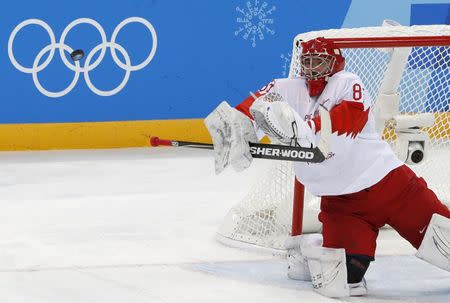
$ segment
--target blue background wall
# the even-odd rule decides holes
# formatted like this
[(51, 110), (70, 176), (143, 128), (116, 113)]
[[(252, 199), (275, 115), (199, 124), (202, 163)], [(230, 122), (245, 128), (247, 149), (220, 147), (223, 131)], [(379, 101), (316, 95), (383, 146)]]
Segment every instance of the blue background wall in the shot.
[[(328, 10), (324, 2), (314, 8), (326, 12), (322, 18), (315, 18), (308, 1), (283, 1), (279, 2), (267, 1), (268, 7), (261, 10), (266, 12), (275, 6), (274, 12), (266, 16), (274, 22), (266, 27), (275, 33), (264, 33), (264, 41), (257, 38), (255, 47), (240, 35), (234, 35), (240, 25), (236, 19), (243, 16), (236, 8), (249, 11), (245, 1), (170, 0), (158, 1), (145, 0), (123, 1), (95, 1), (79, 0), (76, 7), (70, 2), (44, 0), (36, 2), (22, 1), (8, 2), (8, 7), (0, 13), (2, 22), (0, 34), (2, 47), (0, 57), (3, 108), (0, 122), (7, 123), (30, 122), (65, 122), (195, 118), (205, 116), (222, 98), (237, 102), (248, 94), (249, 89), (257, 89), (275, 76), (281, 77), (283, 63), (280, 54), (289, 54), (293, 37), (300, 31), (341, 26), (349, 4), (337, 6), (335, 10)], [(82, 76), (73, 90), (62, 98), (52, 99), (41, 94), (33, 83), (31, 75), (20, 72), (9, 62), (6, 48), (9, 36), (14, 27), (25, 19), (36, 18), (44, 20), (54, 30), (57, 41), (67, 24), (80, 17), (93, 18), (104, 27), (109, 41), (114, 27), (129, 16), (141, 16), (152, 23), (158, 35), (158, 46), (155, 57), (150, 64), (141, 70), (132, 73), (126, 87), (116, 95), (109, 97), (101, 97), (90, 91)], [(31, 66), (38, 52), (50, 42), (47, 33), (37, 26), (29, 26), (21, 30), (15, 39), (14, 48), (15, 57), (23, 66)], [(152, 45), (152, 40), (146, 28), (140, 24), (131, 24), (124, 27), (117, 40), (128, 51), (133, 65), (145, 59)], [(66, 68), (56, 52), (50, 66), (38, 74), (43, 86), (50, 90), (56, 91), (66, 88), (75, 73)], [(125, 72), (117, 67), (108, 52), (101, 64), (90, 73), (93, 83), (101, 89), (110, 89), (119, 84)], [(75, 49), (82, 48), (87, 53), (101, 41), (98, 33), (91, 25), (78, 25), (69, 33), (66, 43)], [(261, 7), (264, 1), (250, 1), (251, 7)]]
[[(1, 108), (0, 123), (34, 123), (116, 121), (201, 118), (205, 116), (223, 99), (234, 105), (247, 96), (249, 90), (258, 89), (272, 79), (286, 75), (288, 58), (294, 36), (301, 32), (346, 26), (380, 25), (383, 19), (390, 18), (405, 24), (448, 23), (449, 1), (433, 1), (439, 4), (432, 4), (427, 1), (387, 1), (400, 9), (397, 13), (379, 1), (340, 1), (246, 0), (190, 0), (169, 0), (95, 1), (79, 0), (75, 2), (42, 0), (30, 1), (17, 0), (4, 3), (0, 15), (0, 92)], [(22, 73), (13, 66), (8, 55), (7, 47), (10, 34), (19, 23), (27, 19), (34, 18), (43, 20), (51, 27), (58, 42), (65, 27), (74, 20), (82, 17), (94, 19), (102, 25), (109, 42), (115, 27), (123, 20), (133, 16), (139, 16), (149, 21), (154, 27), (158, 36), (158, 45), (154, 59), (143, 69), (132, 72), (124, 89), (110, 97), (99, 97), (88, 88), (82, 74), (72, 91), (60, 98), (50, 98), (40, 93), (34, 85), (31, 74)], [(49, 43), (48, 34), (40, 27), (34, 25), (23, 28), (16, 36), (13, 47), (15, 57), (23, 66), (30, 67), (39, 51)], [(134, 65), (145, 60), (153, 44), (149, 31), (141, 24), (134, 23), (123, 27), (116, 41), (127, 51)], [(37, 74), (45, 89), (56, 91), (64, 89), (72, 80), (74, 72), (65, 67), (57, 51), (49, 66)], [(100, 65), (89, 73), (94, 85), (103, 90), (112, 89), (120, 83), (125, 73), (113, 60), (108, 50)], [(100, 35), (94, 27), (84, 24), (74, 27), (65, 41), (72, 49), (82, 48), (87, 55), (100, 41)], [(240, 30), (245, 24), (261, 29), (263, 37), (256, 36), (254, 45), (250, 36), (246, 40)], [(241, 22), (244, 14), (255, 8), (261, 10), (259, 16), (267, 19), (265, 25), (260, 25), (258, 15), (247, 23)], [(383, 9), (369, 10), (375, 4)], [(41, 62), (48, 58), (46, 53)]]

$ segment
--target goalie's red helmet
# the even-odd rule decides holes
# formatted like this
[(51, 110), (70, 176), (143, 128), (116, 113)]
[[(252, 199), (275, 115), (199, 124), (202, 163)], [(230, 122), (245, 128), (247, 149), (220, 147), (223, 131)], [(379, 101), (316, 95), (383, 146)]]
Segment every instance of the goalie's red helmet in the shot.
[(340, 49), (336, 47), (332, 40), (321, 37), (300, 43), (302, 47), (300, 75), (306, 78), (310, 95), (315, 96), (322, 92), (326, 84), (328, 77), (344, 69), (345, 65), (345, 58), (343, 57)]

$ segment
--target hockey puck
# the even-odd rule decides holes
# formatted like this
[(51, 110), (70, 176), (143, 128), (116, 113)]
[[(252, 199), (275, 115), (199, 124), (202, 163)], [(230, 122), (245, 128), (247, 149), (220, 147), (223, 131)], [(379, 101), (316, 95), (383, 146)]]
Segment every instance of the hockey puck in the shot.
[(84, 51), (81, 49), (76, 49), (78, 50), (74, 50), (70, 55), (73, 61), (77, 61), (81, 60), (84, 56)]

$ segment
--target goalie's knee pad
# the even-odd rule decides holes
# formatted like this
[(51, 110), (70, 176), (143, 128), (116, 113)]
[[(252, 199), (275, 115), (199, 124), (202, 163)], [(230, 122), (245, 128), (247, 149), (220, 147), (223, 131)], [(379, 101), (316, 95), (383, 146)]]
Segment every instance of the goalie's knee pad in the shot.
[(450, 271), (450, 219), (438, 214), (433, 214), (421, 244), (417, 252), (416, 256), (428, 262), (445, 270)]
[(323, 240), (321, 234), (308, 234), (306, 235), (302, 235), (291, 237), (286, 240), (285, 245), (287, 249), (288, 277), (291, 279), (306, 281), (311, 281), (310, 273), (306, 257), (303, 253), (303, 250), (309, 247), (321, 247)]

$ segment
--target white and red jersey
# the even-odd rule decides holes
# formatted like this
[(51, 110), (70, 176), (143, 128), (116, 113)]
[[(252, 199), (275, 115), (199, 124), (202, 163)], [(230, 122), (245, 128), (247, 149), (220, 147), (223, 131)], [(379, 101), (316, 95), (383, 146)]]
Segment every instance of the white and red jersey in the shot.
[[(365, 94), (363, 85), (359, 77), (352, 73), (344, 71), (340, 71), (329, 78), (324, 91), (318, 97), (309, 97), (306, 81), (300, 78), (292, 79), (287, 78), (275, 80), (256, 93), (256, 98), (270, 91), (280, 94), (287, 103), (303, 118), (310, 123), (311, 127), (316, 133), (316, 143), (320, 138), (320, 118), (318, 114), (318, 108), (320, 104), (326, 107), (330, 112), (332, 131), (330, 146), (331, 152), (323, 163), (311, 163), (295, 162), (294, 167), (295, 173), (299, 181), (313, 194), (318, 196), (331, 195), (341, 195), (357, 192), (373, 185), (379, 181), (391, 171), (403, 164), (396, 156), (387, 143), (382, 140), (376, 131), (374, 119), (371, 109), (373, 104), (369, 95)], [(255, 98), (251, 96), (235, 108), (251, 117), (249, 109)]]

